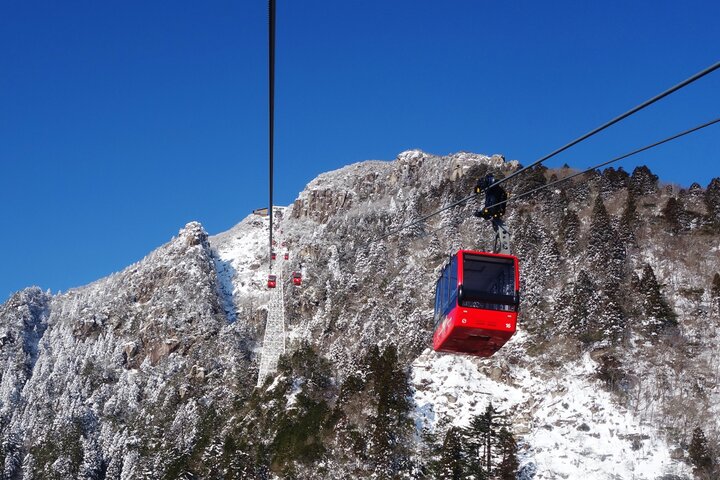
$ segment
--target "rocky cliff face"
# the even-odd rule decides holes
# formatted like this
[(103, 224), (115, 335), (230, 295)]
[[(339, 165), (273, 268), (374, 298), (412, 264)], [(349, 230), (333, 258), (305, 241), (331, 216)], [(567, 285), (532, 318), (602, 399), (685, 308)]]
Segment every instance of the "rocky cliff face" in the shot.
[[(442, 157), (409, 150), (393, 161), (358, 163), (317, 177), (278, 218), (290, 256), (289, 271), (303, 270), (303, 287), (287, 286), (285, 299), (289, 354), (264, 388), (254, 389), (267, 305), (267, 219), (251, 215), (229, 231), (209, 238), (198, 223), (187, 224), (174, 239), (127, 269), (87, 286), (53, 296), (34, 287), (18, 293), (0, 307), (0, 457), (6, 478), (280, 478), (437, 477), (451, 426), (464, 427), (491, 402), (506, 412), (519, 446), (520, 478), (656, 478), (662, 475), (692, 476), (692, 461), (688, 449), (695, 426), (702, 429), (711, 450), (717, 447), (720, 430), (714, 415), (720, 407), (717, 360), (720, 273), (720, 180), (686, 190), (662, 185), (646, 167), (631, 173), (609, 169), (511, 205), (507, 219), (522, 269), (523, 305), (518, 335), (491, 360), (434, 354), (429, 348), (435, 279), (446, 255), (459, 248), (491, 249), (491, 229), (471, 215), (477, 204), (468, 202), (382, 241), (375, 240), (388, 231), (468, 195), (478, 178), (489, 171), (505, 175), (519, 166), (500, 157), (463, 153)], [(523, 192), (569, 173), (538, 168), (507, 183), (512, 193)]]

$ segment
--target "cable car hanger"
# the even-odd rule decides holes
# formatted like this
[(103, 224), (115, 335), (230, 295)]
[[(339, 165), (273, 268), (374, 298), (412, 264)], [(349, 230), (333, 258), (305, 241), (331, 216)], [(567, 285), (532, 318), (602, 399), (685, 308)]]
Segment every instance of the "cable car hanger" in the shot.
[[(632, 115), (642, 110), (720, 68), (720, 61), (712, 65), (681, 82), (620, 115), (548, 154), (532, 163), (489, 185), (488, 188), (499, 185), (532, 168), (587, 139)], [(476, 191), (475, 193), (457, 201), (410, 223), (401, 226), (379, 237), (368, 243), (368, 245), (376, 241), (380, 241), (405, 229), (418, 224), (446, 210), (459, 205), (475, 197), (480, 193)]]
[[(720, 122), (720, 118), (715, 119), (701, 124), (653, 143), (616, 157), (612, 159), (595, 165), (584, 170), (525, 192), (515, 195), (497, 203), (489, 205), (486, 208), (496, 207), (507, 202), (518, 200), (571, 179), (651, 149), (716, 124)], [(475, 192), (471, 195), (449, 205), (443, 207), (436, 211), (417, 220), (407, 224), (389, 233), (371, 241), (347, 251), (341, 255), (341, 259), (345, 259), (349, 254), (358, 249), (367, 247), (388, 237), (399, 232), (403, 229), (411, 227), (421, 223), (430, 218), (451, 208), (453, 208), (478, 196), (482, 192), (477, 192), (477, 186)], [(431, 235), (444, 228), (442, 227), (426, 233), (424, 236)], [(501, 184), (504, 179), (500, 179)]]

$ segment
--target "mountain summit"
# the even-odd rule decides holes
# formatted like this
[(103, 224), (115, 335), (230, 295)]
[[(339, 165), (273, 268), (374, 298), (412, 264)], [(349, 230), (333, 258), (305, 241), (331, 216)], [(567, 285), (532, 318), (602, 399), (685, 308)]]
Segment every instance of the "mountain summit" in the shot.
[[(592, 172), (511, 204), (506, 218), (521, 265), (521, 307), (517, 334), (490, 359), (438, 354), (430, 349), (435, 280), (447, 256), (461, 248), (490, 250), (493, 238), (490, 226), (472, 215), (478, 204), (472, 200), (381, 240), (388, 232), (470, 195), (477, 180), (490, 171), (502, 177), (520, 166), (503, 158), (462, 152), (442, 157), (411, 149), (391, 161), (365, 161), (317, 176), (289, 207), (277, 207), (278, 254), (289, 254), (277, 279), (283, 282), (287, 352), (263, 386), (255, 388), (268, 308), (268, 218), (252, 214), (226, 232), (209, 237), (198, 222), (188, 223), (176, 237), (127, 269), (85, 286), (54, 296), (35, 287), (14, 294), (0, 309), (0, 456), (5, 478), (111, 479), (204, 478), (400, 478), (641, 479), (712, 478), (720, 437), (717, 357), (720, 313), (720, 179), (687, 190), (662, 183), (647, 167)], [(571, 174), (572, 170), (537, 167), (506, 182), (512, 196)], [(302, 272), (302, 286), (291, 285), (292, 271)]]

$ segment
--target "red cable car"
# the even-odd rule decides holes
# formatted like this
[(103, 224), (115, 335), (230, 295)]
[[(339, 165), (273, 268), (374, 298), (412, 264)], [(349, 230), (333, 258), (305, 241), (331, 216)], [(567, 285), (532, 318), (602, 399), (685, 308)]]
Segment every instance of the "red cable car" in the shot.
[(276, 254), (275, 252), (271, 252), (271, 260), (276, 260)]
[(302, 277), (301, 272), (293, 272), (292, 277), (293, 284), (298, 286), (302, 284)]
[(267, 284), (268, 288), (276, 288), (276, 275), (269, 275)]
[(511, 255), (465, 250), (461, 250), (452, 256), (444, 268), (436, 286), (435, 315), (435, 325), (433, 339), (433, 347), (435, 351), (460, 353), (484, 357), (490, 357), (506, 343), (516, 331), (517, 314), (519, 305), (519, 266), (517, 257)]
[(285, 261), (289, 260), (289, 253), (285, 253), (284, 256), (284, 260), (287, 260)]

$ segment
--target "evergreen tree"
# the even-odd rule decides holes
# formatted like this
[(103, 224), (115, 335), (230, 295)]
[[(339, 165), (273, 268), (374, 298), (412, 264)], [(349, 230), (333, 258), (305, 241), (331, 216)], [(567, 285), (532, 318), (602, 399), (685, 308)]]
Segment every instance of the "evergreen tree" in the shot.
[(602, 381), (613, 391), (617, 391), (622, 382), (625, 380), (626, 374), (620, 361), (613, 353), (608, 353), (600, 356), (600, 364), (597, 370), (597, 376)]
[(720, 177), (716, 177), (711, 180), (705, 191), (704, 199), (707, 209), (707, 214), (706, 225), (714, 232), (720, 231)]
[(675, 197), (669, 197), (662, 211), (662, 217), (666, 224), (669, 231), (673, 233), (677, 233), (681, 231), (682, 227), (681, 222), (681, 207), (678, 201)]
[(625, 274), (626, 251), (624, 246), (617, 236), (611, 224), (610, 217), (600, 196), (598, 195), (594, 204), (588, 236), (588, 258), (593, 271), (605, 273), (604, 289), (617, 290)]
[(459, 480), (467, 478), (467, 462), (466, 453), (463, 445), (461, 431), (456, 427), (451, 427), (446, 433), (442, 447), (439, 460), (435, 468), (434, 477), (439, 479), (448, 480)]
[(550, 210), (553, 214), (553, 217), (558, 223), (561, 222), (564, 215), (569, 206), (569, 200), (565, 189), (560, 189), (558, 193), (553, 192), (552, 196), (548, 203)]
[(602, 271), (606, 268), (610, 250), (614, 239), (614, 233), (611, 225), (610, 218), (600, 194), (596, 198), (591, 217), (591, 221), (588, 236), (588, 246), (587, 250), (591, 265), (595, 266), (596, 270)]
[(652, 267), (647, 263), (644, 268), (642, 277), (639, 286), (640, 291), (643, 296), (643, 306), (645, 315), (648, 321), (647, 327), (648, 333), (658, 333), (668, 327), (677, 325), (676, 315), (668, 303), (661, 291), (661, 286), (657, 280)]
[(555, 278), (560, 266), (560, 253), (557, 245), (553, 238), (548, 235), (543, 242), (538, 255), (538, 260), (540, 271), (538, 279), (544, 287)]
[(392, 477), (403, 467), (406, 460), (405, 441), (410, 432), (411, 422), (409, 415), (411, 405), (409, 399), (410, 394), (409, 375), (407, 369), (400, 365), (397, 354), (397, 348), (393, 345), (389, 345), (381, 355), (375, 345), (371, 350), (369, 361), (369, 369), (372, 382), (372, 392), (375, 408), (375, 414), (370, 419), (370, 435), (371, 453), (376, 465), (375, 473), (384, 477)]
[(580, 230), (580, 222), (577, 214), (574, 210), (566, 209), (559, 226), (559, 236), (561, 244), (562, 244), (567, 252), (573, 254), (578, 251), (578, 246)]
[[(548, 169), (543, 165), (538, 165), (531, 168), (523, 175), (520, 185), (522, 193), (523, 192), (529, 191), (547, 184), (546, 173)], [(545, 195), (549, 192), (545, 189), (537, 193), (537, 195)]]
[(470, 464), (475, 464), (473, 471), (490, 476), (495, 472), (495, 458), (499, 455), (500, 435), (500, 428), (508, 426), (505, 415), (501, 414), (490, 402), (483, 413), (472, 418), (470, 424), (466, 430), (468, 447), (470, 451), (469, 460)]
[(21, 448), (20, 441), (17, 435), (10, 433), (3, 441), (0, 450), (4, 459), (3, 472), (2, 479), (12, 479), (17, 478), (21, 470), (22, 463)]
[(598, 328), (595, 334), (596, 339), (604, 338), (608, 338), (616, 343), (622, 338), (627, 326), (626, 315), (621, 306), (619, 295), (616, 289), (606, 289), (597, 296), (596, 307), (597, 324)]
[(568, 311), (569, 318), (568, 319), (570, 330), (579, 335), (588, 333), (589, 318), (591, 313), (591, 302), (595, 288), (587, 273), (582, 269), (578, 275), (572, 289), (572, 293), (569, 300)]
[(500, 461), (496, 470), (496, 477), (500, 480), (515, 480), (519, 464), (517, 457), (517, 444), (513, 435), (507, 428), (502, 426), (498, 434), (498, 453)]
[(638, 196), (649, 195), (656, 193), (658, 190), (658, 176), (652, 173), (648, 167), (643, 165), (635, 168), (632, 173), (629, 184), (629, 188)]
[(616, 171), (613, 167), (609, 167), (602, 172), (605, 185), (602, 193), (607, 193), (625, 188), (628, 184), (631, 176), (620, 166)]
[(720, 273), (715, 273), (712, 283), (711, 292), (711, 296), (712, 302), (716, 309), (716, 314), (720, 315)]
[(698, 476), (708, 475), (712, 472), (713, 462), (714, 464), (707, 440), (703, 431), (700, 427), (696, 427), (693, 432), (692, 439), (688, 449), (688, 453), (694, 468), (694, 473)]
[(629, 245), (635, 245), (635, 233), (639, 220), (637, 213), (636, 195), (632, 189), (628, 189), (624, 208), (620, 219), (618, 236), (623, 242)]
[(711, 180), (706, 189), (704, 199), (709, 212), (713, 214), (720, 214), (720, 177), (716, 177)]

